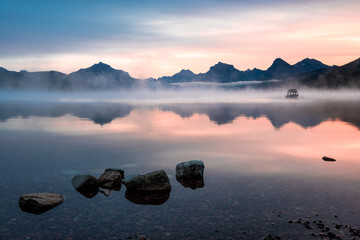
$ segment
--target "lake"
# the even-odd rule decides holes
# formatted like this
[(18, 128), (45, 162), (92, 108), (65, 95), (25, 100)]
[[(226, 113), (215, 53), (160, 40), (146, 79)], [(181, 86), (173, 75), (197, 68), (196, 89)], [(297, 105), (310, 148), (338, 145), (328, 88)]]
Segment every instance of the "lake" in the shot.
[[(0, 239), (135, 239), (135, 235), (146, 235), (147, 239), (258, 239), (269, 235), (279, 236), (283, 239), (319, 239), (319, 233), (324, 233), (324, 239), (331, 239), (330, 232), (344, 239), (351, 239), (351, 228), (360, 227), (360, 100), (291, 100), (259, 102), (166, 103), (86, 102), (6, 100), (0, 102), (0, 151), (1, 216)], [(122, 168), (126, 175), (141, 174), (163, 169), (169, 177), (172, 188), (169, 198), (161, 205), (134, 203), (125, 197), (125, 186), (119, 191), (114, 191), (107, 197), (100, 193), (92, 198), (86, 198), (73, 188), (71, 181), (76, 174), (90, 174), (98, 178), (106, 168)], [(23, 212), (17, 203), (22, 193), (47, 192), (62, 194), (66, 198), (62, 204), (40, 215)], [(175, 167), (178, 162), (202, 159), (205, 165), (204, 176), (204, 186), (196, 189), (186, 188), (175, 179)], [(322, 161), (323, 156), (335, 158), (336, 162)], [(320, 219), (328, 229), (323, 231), (317, 224)], [(295, 223), (300, 217), (302, 223)]]

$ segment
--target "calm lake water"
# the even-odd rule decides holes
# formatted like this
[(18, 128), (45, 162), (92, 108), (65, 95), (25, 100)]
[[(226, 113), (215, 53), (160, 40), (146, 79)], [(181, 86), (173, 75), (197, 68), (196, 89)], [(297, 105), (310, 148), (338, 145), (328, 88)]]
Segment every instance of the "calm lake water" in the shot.
[[(279, 236), (283, 239), (320, 239), (309, 234), (322, 232), (312, 221), (321, 220), (335, 234), (345, 239), (350, 239), (350, 232), (346, 227), (335, 228), (336, 223), (360, 228), (360, 101), (287, 101), (272, 103), (151, 104), (151, 105), (112, 103), (72, 103), (62, 102), (42, 103), (31, 101), (4, 101), (0, 102), (0, 184), (1, 188), (0, 239), (129, 239), (136, 235), (145, 235), (149, 239), (258, 239), (270, 234)], [(125, 175), (140, 174), (162, 169), (168, 174), (172, 188), (169, 199), (163, 205), (149, 205), (135, 204), (125, 198), (125, 186), (118, 192), (112, 191), (109, 197), (99, 194), (90, 199), (84, 197), (72, 188), (71, 179), (77, 174), (89, 174), (99, 177), (106, 168), (121, 168), (125, 170)], [(18, 200), (23, 193), (50, 192), (62, 194), (66, 199), (61, 205), (40, 215), (29, 214), (20, 210)], [(182, 186), (175, 178), (175, 167), (177, 163), (194, 159), (202, 160), (205, 165), (204, 179), (205, 187), (193, 190)], [(298, 219), (309, 219), (312, 229), (306, 229), (303, 224), (287, 222)], [(337, 162), (326, 162), (322, 160), (323, 155), (335, 158)]]

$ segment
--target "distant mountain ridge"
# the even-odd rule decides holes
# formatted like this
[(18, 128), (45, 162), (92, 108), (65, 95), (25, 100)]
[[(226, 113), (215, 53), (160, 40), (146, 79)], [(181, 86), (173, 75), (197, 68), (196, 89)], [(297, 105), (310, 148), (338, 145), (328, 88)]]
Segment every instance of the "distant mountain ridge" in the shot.
[(255, 68), (251, 70), (241, 71), (235, 68), (233, 65), (220, 62), (210, 67), (208, 71), (204, 73), (196, 74), (189, 70), (183, 70), (171, 76), (167, 76), (156, 79), (151, 78), (144, 80), (137, 79), (132, 77), (126, 71), (113, 69), (110, 65), (100, 62), (88, 68), (81, 69), (75, 72), (68, 74), (55, 71), (27, 72), (23, 70), (19, 72), (11, 71), (4, 68), (0, 67), (0, 88), (15, 89), (29, 89), (66, 90), (104, 90), (127, 89), (135, 89), (141, 86), (145, 86), (150, 89), (165, 88), (172, 88), (176, 86), (175, 84), (197, 82), (223, 84), (244, 83), (237, 87), (251, 86), (250, 84), (255, 82), (257, 87), (263, 88), (285, 86), (295, 86), (302, 85), (319, 88), (340, 88), (345, 87), (360, 88), (360, 58), (343, 66), (328, 66), (317, 60), (306, 58), (292, 66), (281, 58), (277, 58), (268, 69), (262, 70)]
[(351, 88), (360, 88), (360, 58), (351, 62), (340, 67), (335, 66), (327, 69), (321, 69), (316, 71), (310, 72), (303, 76), (299, 81), (302, 84), (310, 87), (321, 88), (329, 88), (333, 89), (346, 87)]
[(252, 70), (241, 71), (237, 69), (232, 65), (220, 62), (210, 68), (208, 72), (204, 73), (190, 75), (192, 76), (190, 78), (188, 74), (184, 74), (185, 69), (174, 75), (169, 77), (162, 77), (157, 80), (164, 82), (170, 83), (189, 82), (211, 82), (226, 83), (242, 81), (255, 81), (260, 80), (262, 81), (274, 79), (286, 79), (292, 77), (297, 76), (304, 73), (311, 72), (317, 70), (326, 69), (330, 67), (324, 64), (317, 60), (307, 58), (293, 65), (288, 64), (287, 62), (280, 58), (277, 58), (267, 70), (260, 70), (255, 68)]
[(68, 75), (69, 86), (71, 86), (76, 89), (80, 89), (85, 86), (88, 88), (96, 90), (100, 89), (100, 90), (116, 88), (130, 88), (134, 86), (137, 80), (133, 78), (127, 72), (120, 70), (115, 70), (109, 65), (100, 62), (88, 68), (81, 69)]
[(121, 88), (129, 89), (136, 86), (138, 80), (132, 77), (125, 71), (113, 69), (108, 65), (100, 62), (88, 68), (82, 69), (72, 73), (66, 74), (54, 71), (34, 72), (21, 71), (19, 72), (9, 71), (3, 68), (0, 69), (0, 88), (23, 89), (37, 89), (60, 90), (105, 90)]

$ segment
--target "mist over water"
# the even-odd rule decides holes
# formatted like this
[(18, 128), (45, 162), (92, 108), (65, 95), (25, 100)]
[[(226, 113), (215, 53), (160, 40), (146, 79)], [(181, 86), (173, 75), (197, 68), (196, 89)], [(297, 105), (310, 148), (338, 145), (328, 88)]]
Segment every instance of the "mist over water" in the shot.
[(0, 100), (21, 100), (38, 101), (42, 102), (46, 101), (65, 102), (112, 102), (114, 103), (119, 102), (135, 104), (173, 103), (245, 103), (249, 102), (260, 103), (283, 102), (291, 102), (295, 101), (299, 103), (304, 102), (323, 100), (360, 100), (360, 90), (317, 90), (304, 88), (299, 90), (299, 99), (285, 99), (287, 89), (259, 90), (250, 89), (234, 90), (212, 89), (194, 88), (184, 90), (158, 90), (154, 91), (145, 89), (141, 90), (95, 91), (78, 91), (74, 92), (50, 91), (0, 91)]

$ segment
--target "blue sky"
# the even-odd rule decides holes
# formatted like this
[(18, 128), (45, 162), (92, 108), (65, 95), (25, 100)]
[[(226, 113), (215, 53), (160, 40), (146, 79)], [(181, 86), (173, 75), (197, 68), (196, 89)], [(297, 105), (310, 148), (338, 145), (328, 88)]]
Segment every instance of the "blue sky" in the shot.
[(86, 67), (100, 61), (107, 63), (115, 68), (127, 71), (133, 76), (142, 78), (171, 75), (183, 69), (190, 69), (196, 72), (206, 72), (211, 65), (221, 61), (233, 64), (239, 69), (244, 70), (255, 67), (266, 69), (276, 57), (280, 57), (292, 64), (306, 57), (316, 58), (330, 65), (341, 65), (360, 57), (360, 18), (358, 13), (360, 2), (355, 0), (341, 1), (332, 0), (326, 1), (255, 1), (234, 1), (230, 0), (220, 1), (192, 1), (188, 0), (170, 1), (141, 1), (137, 0), (125, 1), (39, 1), (8, 1), (0, 0), (0, 66), (17, 71), (23, 69), (31, 71), (55, 70), (67, 73)]

